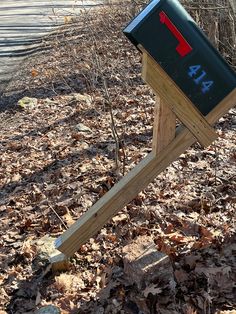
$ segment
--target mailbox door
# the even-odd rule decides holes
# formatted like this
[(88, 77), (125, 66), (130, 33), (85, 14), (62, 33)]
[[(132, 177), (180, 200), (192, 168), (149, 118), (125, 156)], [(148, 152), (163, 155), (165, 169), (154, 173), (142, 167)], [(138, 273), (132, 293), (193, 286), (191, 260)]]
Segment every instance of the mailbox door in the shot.
[(141, 44), (176, 83), (187, 96), (204, 115), (208, 114), (212, 109), (236, 87), (236, 74), (215, 49), (194, 21), (177, 0), (153, 0), (124, 30), (125, 35), (136, 45)]

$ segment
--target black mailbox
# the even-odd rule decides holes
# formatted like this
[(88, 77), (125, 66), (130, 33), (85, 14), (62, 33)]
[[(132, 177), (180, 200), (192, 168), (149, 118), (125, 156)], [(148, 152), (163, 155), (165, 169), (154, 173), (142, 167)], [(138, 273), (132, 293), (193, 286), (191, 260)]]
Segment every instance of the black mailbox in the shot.
[(206, 115), (236, 87), (236, 74), (220, 55), (212, 45), (194, 21), (177, 0), (154, 0), (147, 5), (147, 7), (134, 18), (124, 30), (125, 35), (137, 46), (142, 45), (145, 49), (156, 61), (175, 82), (201, 112)]

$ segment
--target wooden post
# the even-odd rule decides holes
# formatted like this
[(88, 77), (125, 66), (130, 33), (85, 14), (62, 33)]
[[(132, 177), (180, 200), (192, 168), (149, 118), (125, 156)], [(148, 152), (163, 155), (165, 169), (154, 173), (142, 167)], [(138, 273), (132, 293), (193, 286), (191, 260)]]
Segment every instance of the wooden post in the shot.
[[(191, 145), (197, 140), (194, 135), (199, 127), (204, 127), (198, 134), (203, 141), (201, 142), (210, 143), (215, 136), (210, 127), (212, 125), (230, 109), (236, 104), (236, 88), (219, 103), (205, 118), (199, 117), (196, 113), (192, 111), (191, 105), (181, 93), (174, 93), (168, 89), (174, 84), (167, 86), (164, 82), (165, 88), (160, 90), (160, 96), (164, 95), (164, 103), (161, 99), (160, 105), (155, 107), (161, 116), (155, 116), (154, 131), (153, 151), (145, 158), (115, 185), (76, 222), (58, 238), (55, 240), (55, 247), (67, 256), (72, 256), (81, 246), (84, 243), (95, 234), (120, 210), (126, 205), (160, 173), (183, 153)], [(176, 131), (176, 136), (174, 137), (173, 120), (173, 116), (170, 117), (171, 121), (167, 129), (161, 118), (167, 117), (170, 113), (168, 111), (168, 105), (171, 105), (171, 110), (175, 112), (172, 107), (175, 107), (174, 101), (178, 101), (177, 112), (184, 111), (178, 106), (182, 103), (188, 114), (184, 113), (184, 120), (188, 117), (190, 120), (188, 129), (182, 125)], [(154, 65), (151, 58), (147, 54), (145, 57), (146, 62), (145, 77), (156, 92), (157, 78), (161, 70)], [(165, 141), (162, 138), (166, 130), (168, 130)], [(171, 97), (165, 95), (164, 90), (168, 95), (171, 94)], [(192, 117), (194, 122), (190, 122)], [(190, 109), (186, 107), (190, 105)], [(205, 131), (207, 135), (203, 135)]]
[(169, 107), (168, 103), (167, 105), (157, 94), (156, 99), (156, 101), (154, 111), (153, 137), (152, 150), (155, 155), (157, 155), (173, 140), (175, 136), (176, 126), (176, 117)]

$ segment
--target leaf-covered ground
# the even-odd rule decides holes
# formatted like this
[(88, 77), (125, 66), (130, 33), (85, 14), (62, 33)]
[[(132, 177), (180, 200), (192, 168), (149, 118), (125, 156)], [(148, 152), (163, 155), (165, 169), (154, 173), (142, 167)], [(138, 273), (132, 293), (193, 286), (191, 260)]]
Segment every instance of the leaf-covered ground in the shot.
[[(108, 222), (100, 232), (83, 245), (71, 260), (70, 269), (62, 273), (52, 273), (38, 262), (36, 240), (46, 235), (57, 237), (120, 179), (123, 171), (127, 172), (151, 150), (154, 96), (141, 79), (140, 55), (122, 35), (122, 29), (131, 18), (120, 5), (97, 13), (84, 13), (78, 22), (48, 40), (53, 43), (53, 49), (25, 63), (19, 77), (15, 79), (2, 99), (11, 106), (2, 109), (0, 120), (0, 148), (1, 152), (0, 167), (0, 216), (1, 220), (0, 239), (0, 313), (33, 313), (36, 309), (48, 304), (58, 305), (62, 313), (182, 313), (186, 314), (203, 313), (236, 313), (236, 284), (235, 187), (236, 152), (235, 147), (236, 110), (232, 109), (216, 126), (219, 137), (210, 147), (203, 149), (197, 144), (191, 147), (160, 175), (126, 207)], [(123, 268), (123, 247), (143, 235), (153, 236), (158, 250), (170, 255), (176, 285), (172, 289), (163, 282), (149, 282), (143, 291), (129, 284), (129, 279)], [(111, 129), (111, 106), (119, 139), (119, 169), (116, 169), (115, 156), (116, 146)], [(36, 105), (32, 108), (16, 106), (17, 101), (24, 95), (37, 98)], [(19, 93), (11, 92), (16, 87)]]

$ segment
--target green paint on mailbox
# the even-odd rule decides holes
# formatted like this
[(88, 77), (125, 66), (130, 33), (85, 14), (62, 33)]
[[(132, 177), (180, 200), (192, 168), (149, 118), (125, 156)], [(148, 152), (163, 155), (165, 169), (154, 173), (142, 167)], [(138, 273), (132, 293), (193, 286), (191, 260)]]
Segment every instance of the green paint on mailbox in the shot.
[(153, 0), (149, 4), (124, 30), (125, 35), (136, 45), (141, 44), (146, 50), (167, 73), (175, 82), (199, 110), (205, 115), (207, 114), (236, 87), (236, 74), (219, 54), (206, 37), (194, 21), (177, 0)]

